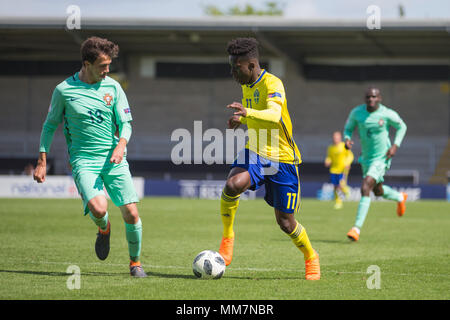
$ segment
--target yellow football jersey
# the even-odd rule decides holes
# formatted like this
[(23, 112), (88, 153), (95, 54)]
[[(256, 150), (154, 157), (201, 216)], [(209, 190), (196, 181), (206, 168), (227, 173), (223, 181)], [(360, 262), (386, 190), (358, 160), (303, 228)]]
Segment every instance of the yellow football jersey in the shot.
[(332, 144), (328, 147), (327, 154), (327, 160), (331, 161), (330, 170), (329, 168), (330, 173), (335, 174), (340, 174), (344, 172), (345, 167), (349, 165), (353, 162), (354, 156), (351, 150), (346, 149), (344, 141), (336, 145)]
[[(292, 123), (288, 112), (285, 92), (283, 84), (280, 79), (263, 69), (258, 79), (253, 83), (249, 85), (242, 85), (243, 96), (242, 101), (243, 106), (247, 109), (247, 115), (242, 122), (247, 124), (249, 135), (249, 139), (246, 147), (263, 157), (271, 160), (284, 163), (297, 164), (301, 163), (301, 156), (298, 148), (293, 138), (292, 127)], [(260, 111), (271, 111), (274, 105), (277, 112), (281, 107), (281, 117), (277, 116), (271, 118), (267, 116), (267, 112), (264, 117)]]

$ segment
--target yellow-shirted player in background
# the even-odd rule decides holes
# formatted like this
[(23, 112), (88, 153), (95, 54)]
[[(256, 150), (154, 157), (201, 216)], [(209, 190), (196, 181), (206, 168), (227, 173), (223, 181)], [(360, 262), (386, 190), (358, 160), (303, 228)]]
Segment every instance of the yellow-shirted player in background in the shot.
[(233, 229), (234, 219), (239, 203), (240, 194), (249, 189), (256, 190), (264, 184), (266, 192), (265, 199), (270, 206), (274, 207), (276, 220), (282, 230), (288, 235), (303, 254), (305, 262), (305, 279), (310, 280), (320, 280), (320, 274), (319, 255), (312, 247), (305, 229), (294, 217), (294, 213), (298, 211), (300, 200), (299, 165), (301, 161), (300, 153), (293, 139), (291, 119), (288, 112), (284, 87), (280, 79), (261, 68), (259, 64), (258, 43), (254, 38), (238, 38), (229, 42), (227, 49), (233, 77), (242, 87), (243, 96), (242, 103), (235, 102), (227, 106), (235, 111), (233, 115), (228, 121), (228, 127), (233, 129), (242, 124), (247, 124), (249, 140), (244, 150), (239, 153), (232, 166), (222, 193), (220, 210), (223, 224), (223, 235), (219, 251), (225, 260), (226, 266), (230, 264), (232, 259), (235, 236)]
[(332, 139), (333, 143), (328, 146), (326, 159), (325, 160), (325, 166), (329, 167), (330, 177), (330, 181), (334, 187), (334, 192), (335, 202), (334, 209), (341, 209), (343, 205), (342, 193), (348, 198), (349, 193), (349, 189), (347, 185), (347, 179), (351, 164), (354, 158), (352, 151), (346, 148), (345, 144), (342, 140), (342, 134), (338, 131), (333, 133)]

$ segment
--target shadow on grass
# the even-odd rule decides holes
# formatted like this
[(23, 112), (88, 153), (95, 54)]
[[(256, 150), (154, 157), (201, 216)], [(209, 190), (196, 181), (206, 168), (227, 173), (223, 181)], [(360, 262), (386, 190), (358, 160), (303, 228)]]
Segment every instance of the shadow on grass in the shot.
[(292, 277), (275, 277), (265, 276), (261, 277), (241, 276), (233, 276), (227, 275), (223, 277), (225, 277), (228, 279), (250, 280), (257, 281), (265, 281), (284, 280), (305, 280), (305, 278), (299, 275), (300, 276)]
[[(298, 280), (305, 279), (300, 276), (296, 277), (282, 277), (284, 278), (276, 277), (264, 276), (260, 277), (244, 276), (239, 276), (229, 275), (229, 274), (224, 276), (224, 278), (230, 279), (249, 280), (261, 281), (268, 280), (272, 281), (275, 280)], [(146, 271), (149, 277), (170, 278), (178, 278), (196, 280), (202, 281), (203, 280), (197, 278), (192, 274), (193, 275), (187, 274), (168, 274), (156, 272), (151, 271), (149, 272)]]
[(350, 244), (354, 242), (348, 239), (338, 239), (340, 240), (325, 239), (319, 240), (321, 239), (314, 239), (310, 241), (313, 243), (328, 243), (345, 244)]
[[(74, 274), (63, 272), (34, 271), (28, 270), (0, 270), (0, 273), (6, 273), (25, 274), (41, 276), (62, 277), (68, 277)], [(260, 281), (287, 280), (300, 280), (304, 279), (301, 276), (297, 277), (287, 277), (279, 278), (281, 277), (260, 276), (256, 277), (252, 276), (236, 276), (227, 274), (229, 275), (224, 276), (229, 279), (249, 280)], [(149, 272), (147, 271), (149, 278), (161, 278), (180, 279), (184, 279), (199, 280), (194, 275), (186, 274), (170, 274), (162, 273), (151, 271)], [(81, 274), (81, 276), (104, 276), (108, 277), (117, 276), (129, 276), (129, 273), (117, 273), (95, 272), (86, 272)]]
[(193, 275), (181, 274), (168, 274), (151, 271), (146, 271), (147, 275), (150, 277), (168, 278), (172, 278), (174, 279), (178, 278), (187, 279), (196, 279), (196, 277), (192, 274)]
[[(73, 273), (59, 272), (38, 271), (22, 270), (0, 270), (0, 273), (8, 273), (27, 274), (34, 275), (55, 276), (65, 276), (65, 277), (73, 275)], [(87, 272), (83, 273), (82, 271), (81, 276), (117, 276), (125, 274), (129, 274), (127, 273), (116, 273), (114, 274), (102, 272)]]

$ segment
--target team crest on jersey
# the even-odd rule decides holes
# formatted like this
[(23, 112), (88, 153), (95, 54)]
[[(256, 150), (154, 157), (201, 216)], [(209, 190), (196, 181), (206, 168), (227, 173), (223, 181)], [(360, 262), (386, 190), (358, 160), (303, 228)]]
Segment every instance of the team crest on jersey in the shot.
[(254, 93), (254, 99), (256, 105), (257, 103), (258, 105), (259, 101), (260, 94), (257, 88)]
[(384, 124), (384, 120), (382, 119), (381, 118), (378, 122), (379, 126), (383, 126)]
[(103, 98), (103, 99), (108, 107), (109, 106), (110, 106), (113, 99), (113, 96), (108, 93), (106, 93)]

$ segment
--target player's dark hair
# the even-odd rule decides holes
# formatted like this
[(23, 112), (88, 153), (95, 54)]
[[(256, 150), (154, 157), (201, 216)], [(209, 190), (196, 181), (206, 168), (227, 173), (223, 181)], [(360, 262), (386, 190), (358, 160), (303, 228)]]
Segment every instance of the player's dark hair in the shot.
[(259, 42), (254, 38), (237, 38), (230, 41), (227, 46), (227, 51), (229, 55), (250, 58), (259, 58), (259, 53), (258, 48)]
[(82, 62), (87, 61), (93, 64), (100, 54), (103, 54), (108, 56), (112, 59), (117, 57), (119, 52), (119, 46), (116, 44), (106, 39), (101, 38), (93, 36), (87, 39), (82, 43), (81, 48), (81, 54)]
[(378, 91), (379, 94), (381, 94), (381, 90), (377, 87), (375, 86), (370, 86), (366, 89), (366, 93), (367, 92), (374, 90)]

